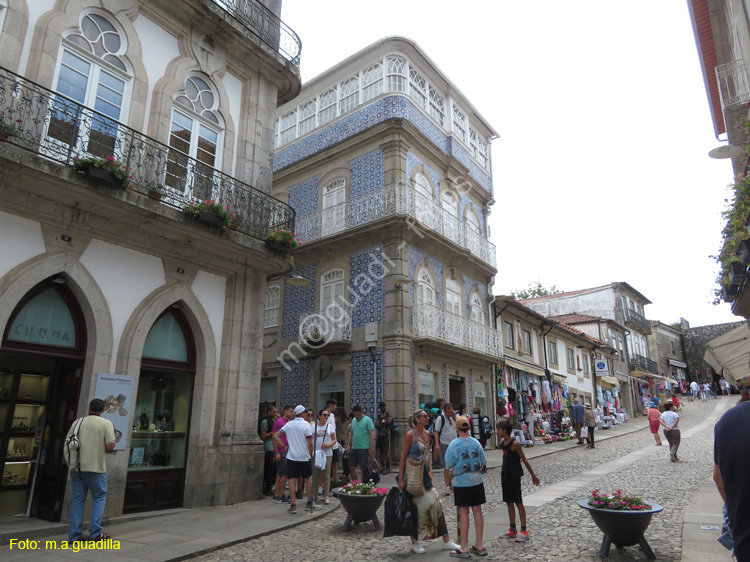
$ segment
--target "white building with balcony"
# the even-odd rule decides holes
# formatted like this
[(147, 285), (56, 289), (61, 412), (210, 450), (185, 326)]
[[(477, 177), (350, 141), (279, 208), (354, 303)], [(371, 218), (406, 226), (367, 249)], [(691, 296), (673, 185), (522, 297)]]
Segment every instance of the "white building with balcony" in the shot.
[(488, 289), (497, 270), (494, 245), (489, 241), (487, 219), (493, 196), (490, 143), (498, 134), (416, 44), (404, 38), (385, 38), (355, 54), (304, 85), (299, 97), (278, 108), (272, 195), (289, 203), (297, 214), (297, 232), (304, 245), (294, 250), (295, 275), (310, 281), (306, 287), (273, 281), (268, 290), (267, 307), (276, 311), (266, 323), (261, 399), (278, 405), (300, 403), (319, 408), (329, 396), (337, 398), (347, 411), (359, 403), (372, 416), (379, 402), (387, 401), (389, 410), (400, 422), (420, 404), (443, 396), (457, 407), (463, 403), (494, 413), (492, 366), (502, 357), (501, 337), (494, 325)]

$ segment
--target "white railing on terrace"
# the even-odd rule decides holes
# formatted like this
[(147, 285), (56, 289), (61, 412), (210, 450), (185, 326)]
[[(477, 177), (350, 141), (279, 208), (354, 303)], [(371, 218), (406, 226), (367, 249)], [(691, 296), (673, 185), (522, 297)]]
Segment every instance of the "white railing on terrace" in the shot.
[(329, 315), (324, 312), (318, 313), (314, 313), (300, 317), (299, 324), (299, 339), (300, 343), (309, 345), (315, 348), (320, 348), (329, 343), (334, 343), (351, 342), (351, 318), (347, 313), (339, 314), (340, 309), (336, 309), (335, 317)]
[(447, 342), (489, 356), (499, 358), (503, 357), (502, 348), (502, 340), (500, 331), (488, 326), (430, 304), (417, 304), (412, 307), (413, 325), (413, 335), (414, 339), (427, 338)]
[(743, 60), (735, 60), (735, 61), (717, 66), (715, 70), (718, 83), (722, 110), (732, 109), (747, 105), (750, 100), (750, 85), (745, 64)]
[(494, 245), (468, 224), (453, 215), (428, 198), (423, 196), (403, 181), (314, 214), (296, 216), (296, 231), (303, 243), (309, 242), (331, 236), (346, 230), (390, 216), (404, 215), (417, 219), (414, 228), (423, 228), (435, 231), (459, 246), (468, 250), (482, 261), (496, 268), (496, 250)]

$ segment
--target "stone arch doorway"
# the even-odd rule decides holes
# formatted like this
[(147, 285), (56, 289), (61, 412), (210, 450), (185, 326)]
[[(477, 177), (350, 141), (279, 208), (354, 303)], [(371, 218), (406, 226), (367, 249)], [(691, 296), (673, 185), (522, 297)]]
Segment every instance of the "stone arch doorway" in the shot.
[(68, 470), (62, 459), (63, 443), (71, 421), (75, 419), (82, 380), (81, 373), (87, 349), (87, 330), (81, 307), (63, 276), (54, 275), (37, 284), (17, 304), (4, 327), (0, 353), (0, 460), (3, 464), (3, 479), (0, 488), (0, 519), (21, 515), (37, 517), (52, 521), (60, 521)]

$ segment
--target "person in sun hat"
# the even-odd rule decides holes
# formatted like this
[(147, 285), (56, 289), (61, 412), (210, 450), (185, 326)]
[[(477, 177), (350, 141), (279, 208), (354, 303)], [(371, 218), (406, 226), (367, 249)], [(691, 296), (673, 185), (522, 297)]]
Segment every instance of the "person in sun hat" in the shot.
[[(486, 501), (482, 467), (486, 466), (486, 456), (484, 450), (479, 441), (470, 436), (471, 423), (467, 417), (456, 417), (455, 426), (457, 438), (451, 441), (445, 452), (445, 468), (448, 482), (453, 488), (455, 505), (458, 509), (458, 517), (462, 536), (460, 542), (460, 549), (452, 551), (450, 556), (457, 558), (470, 558), (472, 553), (478, 556), (487, 556), (487, 551), (483, 545), (483, 532), (484, 524), (482, 506)], [(468, 540), (469, 522), (469, 508), (471, 508), (474, 518), (476, 539), (474, 544), (470, 549)]]

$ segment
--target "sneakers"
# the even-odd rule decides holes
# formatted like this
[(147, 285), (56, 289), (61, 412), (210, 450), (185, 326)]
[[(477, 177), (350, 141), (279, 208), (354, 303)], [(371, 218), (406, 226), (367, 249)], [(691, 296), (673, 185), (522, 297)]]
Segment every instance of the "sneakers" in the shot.
[(307, 502), (305, 506), (305, 510), (308, 511), (312, 511), (313, 509), (317, 510), (318, 509), (322, 509), (320, 506), (312, 504), (311, 502)]
[(447, 542), (444, 542), (442, 546), (443, 550), (459, 550), (462, 548), (453, 541), (451, 540)]
[(289, 507), (288, 512), (290, 514), (297, 514), (296, 504), (293, 504)]
[(425, 553), (425, 549), (417, 542), (416, 542), (412, 544), (411, 549), (415, 554), (423, 554)]
[(509, 539), (516, 538), (518, 535), (518, 531), (516, 530), (509, 529), (509, 530), (499, 536), (500, 539)]
[(300, 490), (299, 489), (296, 493), (296, 499), (303, 499), (303, 492)]
[(284, 496), (280, 496), (282, 497), (274, 497), (272, 498), (272, 502), (278, 504), (287, 504), (291, 503), (291, 501), (288, 497)]
[(331, 504), (330, 503), (330, 498), (326, 497), (324, 500), (324, 504), (327, 505)]
[(524, 542), (528, 541), (530, 537), (528, 531), (523, 531), (523, 530), (519, 532), (517, 538), (516, 536), (515, 542)]

